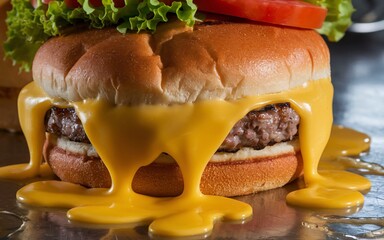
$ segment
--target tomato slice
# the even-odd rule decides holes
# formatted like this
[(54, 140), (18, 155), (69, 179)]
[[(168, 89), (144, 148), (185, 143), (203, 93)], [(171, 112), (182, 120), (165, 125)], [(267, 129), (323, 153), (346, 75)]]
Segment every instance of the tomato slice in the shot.
[(30, 2), (34, 9), (38, 8), (37, 7), (37, 0), (30, 0)]
[(94, 7), (95, 8), (101, 7), (102, 5), (102, 1), (100, 0), (89, 0), (90, 5)]
[[(30, 2), (34, 9), (35, 7), (35, 10), (38, 6), (38, 0), (30, 0)], [(50, 3), (48, 2), (54, 1), (52, 0), (42, 0), (42, 3), (46, 5)]]
[(65, 3), (68, 8), (73, 9), (77, 8), (81, 6), (80, 3), (76, 0), (64, 0)]
[(123, 8), (125, 5), (125, 1), (123, 0), (113, 0), (114, 4), (115, 7), (118, 8)]
[(315, 29), (321, 27), (325, 19), (327, 13), (326, 9), (298, 0), (194, 0), (195, 3), (200, 11), (210, 12), (244, 18), (256, 21), (294, 27)]

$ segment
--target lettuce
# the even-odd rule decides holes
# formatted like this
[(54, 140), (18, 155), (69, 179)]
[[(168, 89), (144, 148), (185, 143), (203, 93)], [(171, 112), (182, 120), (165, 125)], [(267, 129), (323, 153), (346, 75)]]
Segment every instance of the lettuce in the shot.
[(4, 43), (5, 55), (13, 60), (15, 64), (20, 64), (21, 70), (30, 71), (32, 61), (36, 52), (41, 45), (51, 37), (60, 35), (66, 27), (78, 24), (83, 24), (95, 28), (101, 28), (109, 26), (116, 26), (119, 31), (123, 33), (130, 31), (155, 31), (158, 23), (168, 21), (167, 14), (174, 14), (176, 17), (190, 26), (194, 24), (197, 7), (192, 0), (180, 1), (176, 1), (170, 6), (156, 0), (125, 0), (125, 5), (122, 9), (114, 7), (113, 0), (102, 0), (102, 6), (97, 8), (92, 7), (88, 0), (79, 0), (81, 7), (73, 9), (68, 8), (63, 0), (57, 0), (51, 1), (48, 5), (42, 4), (41, 0), (38, 0), (36, 9), (31, 5), (30, 0), (12, 0), (13, 9), (8, 14), (6, 22), (8, 29), (6, 42)]
[[(15, 64), (20, 64), (22, 70), (30, 71), (32, 61), (36, 52), (41, 45), (51, 37), (61, 35), (67, 27), (83, 25), (95, 28), (101, 28), (109, 26), (117, 26), (117, 30), (123, 33), (134, 31), (138, 32), (143, 30), (154, 31), (159, 23), (168, 21), (169, 14), (173, 14), (179, 19), (191, 27), (196, 19), (195, 15), (197, 10), (196, 6), (192, 0), (186, 0), (174, 1), (170, 6), (156, 0), (125, 0), (125, 6), (121, 8), (116, 8), (112, 0), (102, 0), (102, 6), (97, 8), (91, 6), (90, 0), (78, 0), (81, 7), (73, 9), (68, 8), (63, 0), (51, 0), (48, 5), (42, 3), (42, 0), (37, 0), (37, 7), (35, 8), (31, 5), (30, 0), (11, 0), (13, 8), (9, 13), (6, 21), (8, 27), (7, 38), (4, 47), (6, 57), (13, 59)], [(351, 15), (354, 10), (352, 6), (351, 0), (304, 0), (304, 1), (329, 9), (324, 23), (322, 27), (318, 32), (327, 36), (330, 41), (337, 41), (342, 38), (346, 30), (351, 24)]]
[(344, 35), (349, 26), (352, 25), (351, 16), (354, 11), (352, 4), (352, 0), (305, 0), (306, 2), (326, 8), (328, 11), (325, 21), (323, 24), (322, 28), (318, 29), (318, 32), (327, 36), (328, 40), (333, 41), (339, 41)]
[(30, 71), (30, 65), (38, 48), (49, 38), (49, 35), (45, 33), (42, 17), (44, 14), (44, 10), (39, 7), (35, 12), (29, 1), (24, 0), (13, 0), (13, 9), (8, 14), (6, 21), (8, 27), (7, 36), (7, 40), (4, 44), (5, 56), (13, 59), (14, 63), (20, 64), (22, 70)]

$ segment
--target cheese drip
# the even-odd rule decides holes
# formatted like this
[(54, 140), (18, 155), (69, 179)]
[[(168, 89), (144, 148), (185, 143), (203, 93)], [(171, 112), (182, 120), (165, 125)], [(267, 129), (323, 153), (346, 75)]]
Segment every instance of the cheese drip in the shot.
[(39, 176), (46, 176), (53, 175), (52, 171), (46, 163), (42, 164), (41, 162), (42, 158), (42, 151), (45, 138), (45, 134), (44, 117), (48, 109), (52, 106), (52, 102), (33, 82), (24, 87), (19, 95), (18, 102), (18, 113), (20, 117), (20, 123), (28, 145), (30, 157), (30, 162), (25, 164), (10, 165), (0, 168), (0, 179), (18, 180), (22, 180)]
[[(98, 223), (114, 224), (138, 222), (150, 222), (149, 231), (154, 234), (172, 236), (184, 236), (210, 233), (216, 219), (241, 220), (252, 216), (252, 210), (249, 205), (236, 200), (217, 196), (205, 196), (200, 191), (200, 179), (207, 163), (235, 123), (250, 111), (267, 105), (282, 102), (289, 102), (301, 117), (300, 130), (300, 146), (304, 161), (304, 172), (306, 188), (290, 193), (287, 198), (290, 204), (313, 207), (342, 208), (361, 205), (364, 197), (358, 190), (368, 189), (370, 185), (368, 180), (358, 175), (342, 171), (326, 171), (319, 174), (317, 168), (320, 157), (327, 143), (332, 127), (332, 102), (333, 88), (329, 79), (308, 82), (303, 86), (284, 92), (246, 98), (234, 101), (203, 101), (189, 104), (166, 106), (115, 106), (101, 100), (89, 100), (68, 104), (75, 107), (83, 124), (88, 137), (110, 172), (113, 186), (109, 189), (88, 189), (74, 184), (56, 181), (43, 181), (30, 184), (17, 191), (17, 199), (24, 203), (41, 206), (69, 207), (68, 216), (70, 220)], [(131, 185), (134, 174), (141, 166), (148, 165), (163, 151), (173, 157), (179, 165), (184, 178), (184, 192), (179, 196), (172, 198), (158, 198), (141, 195), (134, 192)], [(21, 124), (27, 140), (31, 155), (29, 166), (34, 166), (29, 171), (38, 176), (40, 170), (42, 145), (44, 140), (43, 115), (51, 106), (62, 104), (48, 98), (39, 87), (32, 83), (25, 87), (19, 98)], [(21, 175), (26, 169), (22, 168), (15, 172)]]

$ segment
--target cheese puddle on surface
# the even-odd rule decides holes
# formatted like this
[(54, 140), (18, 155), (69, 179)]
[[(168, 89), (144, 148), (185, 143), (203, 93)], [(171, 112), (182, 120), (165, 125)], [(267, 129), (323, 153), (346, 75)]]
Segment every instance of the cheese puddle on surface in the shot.
[[(357, 156), (361, 153), (368, 150), (370, 145), (370, 139), (368, 135), (361, 133), (349, 128), (335, 125), (332, 128), (331, 136), (322, 154), (318, 172), (320, 175), (316, 176), (311, 180), (306, 180), (306, 183), (309, 187), (288, 194), (287, 199), (290, 204), (306, 207), (325, 208), (338, 208), (353, 207), (362, 205), (364, 198), (360, 191), (366, 190), (370, 188), (370, 182), (362, 176), (352, 173), (339, 170), (346, 170), (352, 165), (352, 161), (341, 161), (339, 157), (346, 156)], [(357, 160), (353, 159), (354, 164), (361, 166), (357, 164)], [(348, 202), (348, 199), (355, 199), (355, 201)], [(359, 190), (357, 191), (351, 191), (348, 189)]]
[[(361, 205), (364, 199), (359, 190), (370, 189), (370, 182), (362, 176), (343, 171), (325, 171), (319, 174), (317, 170), (320, 157), (327, 143), (332, 127), (332, 104), (333, 88), (329, 79), (308, 82), (301, 87), (280, 93), (246, 98), (235, 101), (203, 101), (192, 104), (165, 106), (115, 106), (101, 100), (89, 100), (68, 104), (75, 107), (89, 139), (110, 172), (113, 186), (109, 189), (88, 189), (74, 184), (57, 181), (43, 181), (30, 184), (17, 191), (17, 199), (24, 203), (41, 206), (69, 207), (68, 216), (71, 220), (94, 223), (113, 224), (137, 222), (150, 222), (149, 231), (154, 234), (172, 236), (184, 236), (210, 233), (216, 219), (237, 220), (246, 219), (252, 215), (252, 208), (247, 204), (230, 198), (203, 195), (200, 191), (200, 179), (206, 165), (235, 123), (250, 111), (273, 103), (289, 102), (301, 117), (299, 133), (301, 151), (304, 161), (304, 172), (306, 188), (292, 192), (286, 197), (290, 204), (312, 207), (343, 208)], [(24, 88), (19, 97), (19, 110), (21, 123), (30, 151), (31, 159), (29, 165), (0, 168), (0, 177), (7, 177), (8, 168), (14, 168), (13, 174), (22, 178), (25, 172), (29, 175), (39, 175), (44, 137), (44, 115), (49, 108), (60, 103), (47, 97), (38, 86), (32, 83)], [(184, 181), (184, 191), (180, 196), (169, 198), (158, 198), (141, 195), (134, 192), (131, 185), (134, 174), (142, 166), (150, 164), (163, 151), (173, 157), (180, 167)]]

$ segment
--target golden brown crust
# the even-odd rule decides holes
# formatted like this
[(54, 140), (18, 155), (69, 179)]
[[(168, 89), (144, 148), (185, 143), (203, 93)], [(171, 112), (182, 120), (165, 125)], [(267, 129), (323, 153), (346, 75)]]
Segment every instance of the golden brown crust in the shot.
[[(241, 161), (215, 162), (210, 162), (207, 166), (203, 174), (201, 181), (201, 191), (205, 194), (213, 195), (232, 196), (244, 195), (256, 192), (280, 187), (295, 179), (301, 175), (303, 166), (300, 152), (290, 151), (288, 152), (269, 156), (248, 158)], [(58, 177), (64, 181), (75, 183), (90, 187), (109, 187), (111, 183), (110, 177), (108, 172), (102, 161), (96, 157), (88, 157), (84, 154), (74, 153), (65, 150), (53, 144), (47, 140), (44, 147), (44, 157), (51, 167), (53, 171)], [(179, 195), (183, 189), (183, 182), (182, 175), (176, 163), (159, 163), (155, 162), (147, 166), (140, 168), (133, 181), (133, 190), (138, 193), (155, 196), (172, 196)]]
[(36, 55), (33, 66), (33, 77), (51, 97), (60, 97), (69, 101), (78, 101), (88, 98), (102, 98), (117, 104), (162, 104), (191, 102), (207, 99), (237, 99), (246, 96), (279, 92), (301, 85), (307, 81), (328, 78), (330, 74), (328, 49), (322, 38), (315, 31), (246, 23), (231, 23), (196, 26), (194, 30), (176, 22), (161, 25), (154, 35), (146, 33), (121, 35), (115, 29), (89, 30), (54, 38), (43, 45)]

